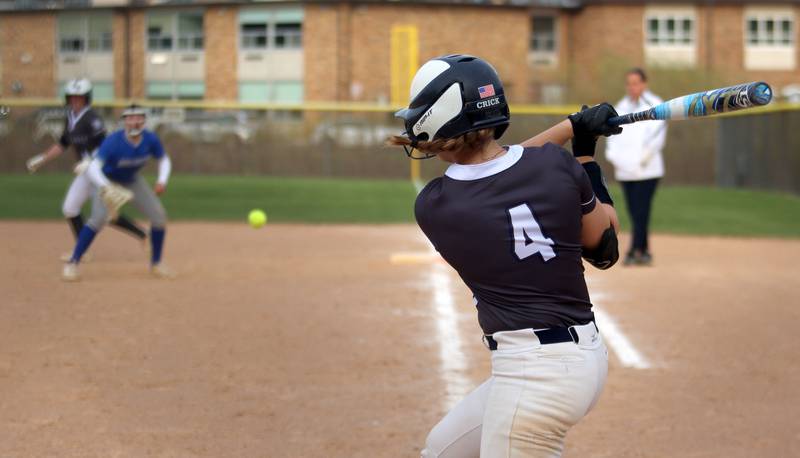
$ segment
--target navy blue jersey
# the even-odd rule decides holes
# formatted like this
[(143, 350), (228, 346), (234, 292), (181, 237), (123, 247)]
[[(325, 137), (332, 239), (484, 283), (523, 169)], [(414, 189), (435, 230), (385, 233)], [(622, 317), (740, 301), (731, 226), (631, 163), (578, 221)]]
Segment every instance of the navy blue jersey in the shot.
[(480, 325), (486, 334), (526, 328), (546, 328), (588, 323), (594, 319), (583, 273), (581, 236), (582, 216), (595, 208), (596, 202), (588, 176), (572, 154), (552, 143), (539, 148), (510, 147), (506, 154), (489, 162), (476, 165), (451, 165), (443, 176), (430, 182), (417, 197), (415, 212), (418, 224), (439, 253), (459, 274), (475, 296)]
[(95, 149), (99, 147), (105, 138), (106, 132), (102, 118), (98, 115), (91, 108), (87, 107), (77, 114), (68, 108), (63, 132), (59, 140), (62, 147), (66, 148), (70, 146), (73, 147), (78, 160), (81, 160), (84, 155), (88, 155), (93, 153)]
[(126, 136), (124, 130), (120, 130), (109, 135), (100, 147), (97, 157), (103, 161), (103, 173), (112, 181), (123, 183), (129, 183), (133, 182), (138, 171), (145, 165), (149, 158), (161, 159), (165, 154), (161, 143), (156, 134), (147, 130), (142, 131), (140, 142), (136, 145), (132, 145)]

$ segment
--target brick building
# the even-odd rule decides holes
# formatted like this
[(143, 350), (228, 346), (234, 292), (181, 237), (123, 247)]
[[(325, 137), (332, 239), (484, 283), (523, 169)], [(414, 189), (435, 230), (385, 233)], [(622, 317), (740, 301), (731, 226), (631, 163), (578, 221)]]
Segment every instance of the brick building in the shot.
[(727, 0), (641, 1), (637, 0), (323, 1), (15, 0), (0, 0), (0, 97), (56, 97), (64, 80), (85, 75), (93, 80), (97, 99), (128, 98), (216, 100), (248, 102), (356, 101), (375, 102), (402, 101), (413, 69), (428, 58), (451, 52), (473, 53), (489, 58), (504, 79), (512, 102), (563, 103), (579, 97), (591, 98), (606, 79), (618, 84), (620, 70), (632, 65), (663, 68), (693, 74), (714, 74), (719, 84), (761, 79), (772, 82), (777, 91), (800, 82), (799, 30), (800, 0)]

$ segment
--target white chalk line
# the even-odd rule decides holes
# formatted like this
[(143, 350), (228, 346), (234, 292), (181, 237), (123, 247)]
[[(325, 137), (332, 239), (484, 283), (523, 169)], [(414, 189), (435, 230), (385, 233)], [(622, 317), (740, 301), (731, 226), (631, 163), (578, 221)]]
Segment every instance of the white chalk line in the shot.
[(473, 385), (466, 375), (468, 365), (463, 349), (463, 342), (460, 330), (458, 313), (452, 292), (452, 282), (446, 266), (439, 263), (431, 264), (429, 279), (429, 285), (433, 292), (434, 309), (437, 335), (439, 342), (440, 373), (445, 384), (446, 394), (443, 404), (445, 411), (449, 410), (472, 390)]
[[(459, 324), (459, 315), (452, 291), (453, 287), (448, 266), (441, 262), (430, 262), (430, 268), (425, 276), (428, 287), (433, 294), (433, 309), (435, 321), (436, 335), (439, 345), (440, 374), (445, 385), (446, 394), (443, 400), (443, 409), (448, 412), (454, 406), (473, 389), (474, 385), (466, 375), (468, 367), (466, 356), (463, 349), (463, 341)], [(439, 255), (429, 241), (422, 234), (418, 233), (423, 243), (427, 248), (426, 252), (429, 261), (440, 259)], [(417, 193), (421, 192), (425, 184), (420, 180), (414, 180), (413, 184)]]
[(650, 369), (651, 365), (641, 352), (636, 349), (632, 342), (623, 332), (611, 315), (604, 311), (602, 307), (597, 304), (603, 301), (607, 296), (602, 292), (598, 292), (595, 287), (590, 295), (592, 300), (595, 320), (603, 338), (614, 353), (623, 367), (638, 369)]

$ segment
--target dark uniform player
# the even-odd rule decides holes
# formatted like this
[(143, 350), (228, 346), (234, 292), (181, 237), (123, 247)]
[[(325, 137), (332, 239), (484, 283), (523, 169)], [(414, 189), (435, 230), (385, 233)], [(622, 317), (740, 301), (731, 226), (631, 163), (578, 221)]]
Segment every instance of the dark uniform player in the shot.
[(544, 143), (537, 137), (521, 145), (502, 147), (496, 142), (509, 124), (509, 113), (499, 77), (488, 63), (472, 56), (455, 55), (433, 59), (420, 68), (412, 83), (410, 107), (397, 113), (405, 122), (407, 137), (393, 137), (392, 143), (413, 147), (451, 163), (444, 176), (431, 181), (418, 195), (415, 211), (419, 226), (445, 260), (457, 271), (474, 295), (480, 324), (492, 354), (492, 377), (465, 398), (430, 432), (422, 457), (456, 457), (559, 456), (566, 432), (592, 408), (604, 386), (607, 369), (607, 352), (596, 326), (583, 273), (582, 256), (600, 268), (608, 268), (618, 259), (614, 211), (598, 167), (592, 158), (598, 134), (615, 134), (622, 130), (605, 126), (605, 120), (617, 113), (606, 103), (575, 114), (543, 138), (563, 142), (572, 132), (574, 156), (552, 142), (533, 148), (524, 147)]
[[(63, 215), (68, 221), (76, 240), (84, 223), (80, 209), (95, 191), (91, 181), (84, 174), (93, 155), (106, 136), (103, 120), (91, 107), (91, 83), (86, 79), (77, 79), (67, 82), (64, 88), (67, 111), (64, 129), (58, 143), (54, 144), (44, 153), (36, 155), (27, 161), (27, 168), (32, 173), (46, 163), (62, 154), (69, 146), (73, 147), (78, 162), (74, 169), (76, 176), (72, 182), (66, 195), (62, 208)], [(129, 219), (120, 215), (112, 224), (140, 240), (145, 240), (146, 233)], [(68, 261), (71, 254), (67, 254), (63, 260)]]

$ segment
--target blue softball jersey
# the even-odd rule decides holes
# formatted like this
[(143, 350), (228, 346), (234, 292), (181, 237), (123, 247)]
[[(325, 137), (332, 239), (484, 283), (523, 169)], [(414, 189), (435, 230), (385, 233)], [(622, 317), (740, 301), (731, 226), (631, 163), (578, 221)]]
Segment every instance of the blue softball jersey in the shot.
[(123, 129), (108, 136), (101, 145), (96, 157), (103, 161), (103, 173), (112, 181), (123, 183), (129, 183), (133, 182), (138, 171), (145, 165), (149, 158), (161, 159), (165, 155), (162, 144), (155, 133), (147, 130), (142, 131), (141, 140), (135, 147), (127, 138)]

